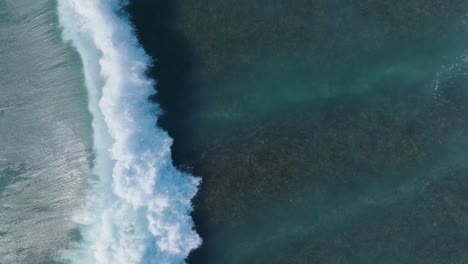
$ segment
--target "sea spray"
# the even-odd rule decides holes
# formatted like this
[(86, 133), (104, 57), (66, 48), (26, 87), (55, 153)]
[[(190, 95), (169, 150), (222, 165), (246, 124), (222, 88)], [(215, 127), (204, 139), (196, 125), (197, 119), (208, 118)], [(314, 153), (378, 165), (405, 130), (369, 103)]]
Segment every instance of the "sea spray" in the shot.
[(145, 77), (145, 72), (151, 61), (137, 41), (134, 31), (128, 20), (120, 15), (126, 1), (110, 0), (58, 0), (59, 19), (62, 26), (64, 39), (76, 48), (82, 59), (86, 86), (88, 90), (90, 111), (93, 115), (94, 147), (96, 154), (94, 172), (98, 179), (90, 193), (86, 205), (75, 219), (81, 226), (82, 239), (64, 254), (64, 258), (74, 263), (183, 263), (189, 252), (201, 244), (201, 239), (194, 230), (190, 213), (192, 209), (191, 200), (196, 193), (199, 179), (183, 173), (174, 168), (171, 158), (170, 147), (173, 141), (165, 132), (156, 126), (158, 107), (147, 99), (155, 92), (153, 81)]

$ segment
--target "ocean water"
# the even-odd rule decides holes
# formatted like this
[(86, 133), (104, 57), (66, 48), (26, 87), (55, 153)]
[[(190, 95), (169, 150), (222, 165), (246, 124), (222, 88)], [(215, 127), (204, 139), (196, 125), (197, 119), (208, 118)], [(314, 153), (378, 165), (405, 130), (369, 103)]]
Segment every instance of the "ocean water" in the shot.
[(152, 73), (159, 82), (156, 99), (167, 112), (159, 121), (174, 139), (173, 155), (176, 163), (203, 177), (201, 189), (195, 200), (194, 216), (197, 230), (205, 242), (189, 258), (188, 263), (463, 263), (468, 256), (466, 230), (466, 162), (467, 158), (466, 59), (467, 52), (466, 1), (282, 1), (195, 1), (134, 1), (130, 8), (140, 38), (147, 51), (158, 60)]
[(160, 111), (148, 98), (155, 93), (154, 81), (146, 77), (145, 72), (152, 62), (139, 44), (124, 11), (125, 1), (44, 1), (0, 1), (0, 59), (1, 63), (0, 74), (0, 195), (2, 209), (0, 216), (0, 263), (182, 263), (190, 251), (200, 245), (201, 239), (193, 228), (191, 199), (196, 193), (199, 179), (177, 170), (172, 164), (170, 147), (173, 139), (155, 125)]
[(220, 1), (170, 0), (36, 0), (0, 0), (0, 263), (344, 263), (439, 263), (462, 264), (468, 259), (467, 173), (468, 169), (468, 3), (464, 0), (357, 1), (341, 0), (230, 0)]

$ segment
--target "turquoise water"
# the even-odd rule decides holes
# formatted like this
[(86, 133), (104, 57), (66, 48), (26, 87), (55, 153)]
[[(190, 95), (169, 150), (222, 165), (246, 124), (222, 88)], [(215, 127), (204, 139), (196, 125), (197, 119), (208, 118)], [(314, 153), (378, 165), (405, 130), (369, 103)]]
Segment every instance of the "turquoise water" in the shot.
[(55, 1), (42, 0), (38, 1), (0, 1), (0, 246), (0, 263), (44, 263), (60, 256), (60, 251), (66, 247), (76, 225), (71, 220), (72, 212), (80, 206), (82, 193), (90, 173), (91, 157), (90, 116), (87, 110), (86, 93), (83, 88), (83, 79), (80, 73), (81, 64), (77, 55), (73, 50), (63, 44), (57, 18)]
[[(167, 112), (159, 122), (175, 139), (173, 155), (178, 165), (203, 178), (201, 190), (195, 201), (195, 223), (205, 243), (190, 256), (190, 263), (463, 263), (468, 254), (465, 249), (467, 217), (465, 205), (468, 118), (465, 104), (467, 96), (466, 61), (468, 38), (466, 30), (466, 1), (283, 1), (188, 1), (161, 2), (134, 2), (133, 15), (143, 45), (157, 60), (152, 73), (159, 82), (157, 100)], [(154, 36), (162, 36), (163, 44)]]

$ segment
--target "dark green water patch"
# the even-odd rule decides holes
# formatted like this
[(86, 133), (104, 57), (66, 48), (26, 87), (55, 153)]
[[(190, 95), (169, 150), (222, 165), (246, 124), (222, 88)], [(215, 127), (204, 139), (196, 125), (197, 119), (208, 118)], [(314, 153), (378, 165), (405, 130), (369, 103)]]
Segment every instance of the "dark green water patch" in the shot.
[[(300, 193), (301, 200), (291, 199), (264, 207), (261, 215), (247, 221), (240, 228), (234, 228), (233, 232), (219, 236), (210, 258), (229, 263), (307, 263), (311, 261), (319, 263), (393, 263), (392, 259), (400, 259), (400, 263), (438, 263), (448, 255), (444, 251), (451, 252), (450, 257), (456, 259), (465, 253), (456, 251), (466, 243), (466, 212), (454, 208), (459, 206), (447, 205), (454, 202), (461, 203), (466, 196), (460, 195), (466, 185), (463, 180), (466, 175), (466, 153), (457, 160), (447, 162), (443, 160), (429, 168), (421, 168), (417, 170), (399, 170), (410, 180), (395, 184), (382, 183), (351, 191), (333, 190), (329, 188), (327, 197), (320, 199), (310, 193)], [(425, 254), (429, 255), (416, 257), (413, 251), (415, 247), (420, 247), (417, 255)], [(395, 172), (380, 172), (389, 177), (395, 177)], [(432, 244), (420, 243), (431, 236)], [(431, 256), (440, 254), (436, 259)], [(448, 242), (447, 248), (441, 248)], [(450, 225), (454, 220), (456, 225)]]
[(203, 108), (206, 115), (245, 118), (239, 111), (246, 105), (247, 111), (254, 112), (292, 101), (334, 96), (344, 93), (353, 93), (372, 88), (372, 81), (383, 77), (392, 78), (403, 74), (408, 78), (423, 78), (434, 73), (434, 69), (443, 63), (449, 49), (455, 54), (464, 47), (464, 13), (468, 8), (464, 1), (455, 1), (449, 5), (439, 1), (400, 1), (389, 3), (382, 1), (296, 1), (288, 3), (281, 1), (230, 1), (203, 3), (195, 1), (179, 1), (176, 5), (179, 11), (173, 20), (173, 26), (190, 45), (192, 62), (187, 75), (191, 88), (196, 90), (197, 107)]
[[(200, 144), (196, 150), (198, 174), (205, 175), (203, 189), (197, 200), (200, 231), (205, 234), (205, 247), (194, 254), (195, 261), (214, 263), (311, 263), (374, 263), (380, 259), (383, 263), (436, 263), (446, 257), (463, 259), (465, 253), (456, 251), (466, 242), (460, 234), (466, 215), (463, 195), (459, 195), (465, 187), (468, 153), (468, 119), (466, 102), (468, 89), (466, 79), (462, 77), (457, 81), (443, 82), (443, 95), (436, 100), (431, 93), (423, 89), (396, 88), (357, 96), (345, 96), (275, 113), (270, 119), (225, 128), (222, 135), (219, 129), (209, 129), (196, 138)], [(430, 254), (416, 262), (410, 250), (401, 251), (398, 255), (400, 241), (405, 241), (405, 247), (414, 248), (420, 247), (418, 254)], [(432, 244), (425, 245), (420, 243), (432, 235), (437, 236)], [(440, 198), (455, 200), (458, 206), (449, 206)], [(446, 221), (460, 221), (456, 227), (447, 226)], [(430, 232), (431, 224), (437, 225), (437, 235)], [(368, 245), (380, 246), (378, 250), (371, 247), (366, 251)], [(354, 234), (343, 237), (340, 232)], [(389, 214), (387, 222), (381, 220)], [(379, 222), (384, 229), (379, 230)]]

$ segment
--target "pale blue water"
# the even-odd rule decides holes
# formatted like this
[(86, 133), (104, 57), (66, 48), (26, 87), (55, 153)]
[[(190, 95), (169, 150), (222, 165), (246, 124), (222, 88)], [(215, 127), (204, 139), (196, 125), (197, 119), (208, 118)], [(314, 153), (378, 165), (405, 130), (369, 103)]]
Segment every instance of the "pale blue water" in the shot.
[(86, 91), (83, 87), (83, 80), (80, 61), (75, 51), (63, 44), (57, 17), (55, 0), (30, 1), (26, 0), (1, 0), (0, 5), (0, 263), (43, 263), (59, 256), (61, 251), (66, 247), (76, 225), (71, 220), (72, 212), (80, 206), (82, 193), (90, 174), (91, 156), (91, 119), (87, 109)]

